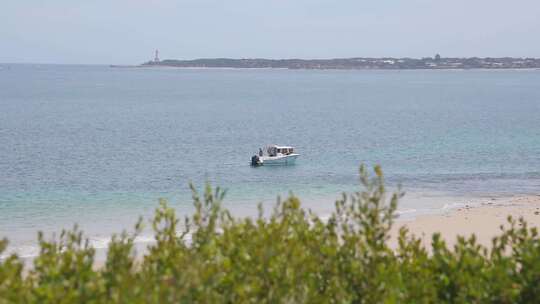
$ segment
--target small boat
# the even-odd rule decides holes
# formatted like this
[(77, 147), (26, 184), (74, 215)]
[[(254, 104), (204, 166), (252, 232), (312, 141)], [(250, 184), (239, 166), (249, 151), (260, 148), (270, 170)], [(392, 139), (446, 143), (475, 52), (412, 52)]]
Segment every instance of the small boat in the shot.
[(290, 165), (294, 164), (299, 154), (295, 153), (294, 148), (289, 146), (283, 146), (271, 145), (266, 148), (266, 155), (261, 148), (258, 155), (253, 155), (251, 159), (251, 166), (274, 165)]

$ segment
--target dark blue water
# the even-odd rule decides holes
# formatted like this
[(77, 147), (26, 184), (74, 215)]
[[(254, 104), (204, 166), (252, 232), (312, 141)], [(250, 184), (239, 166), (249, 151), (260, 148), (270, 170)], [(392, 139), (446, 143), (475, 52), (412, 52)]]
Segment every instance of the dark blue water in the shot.
[[(36, 230), (54, 231), (78, 222), (93, 235), (101, 235), (124, 228), (135, 221), (138, 215), (150, 215), (159, 197), (169, 198), (180, 211), (189, 212), (189, 180), (200, 186), (206, 180), (229, 189), (227, 207), (241, 214), (254, 210), (257, 202), (270, 200), (291, 190), (309, 199), (336, 197), (340, 191), (355, 189), (359, 163), (382, 164), (390, 184), (400, 184), (411, 191), (448, 193), (454, 195), (538, 193), (540, 184), (540, 71), (349, 71), (133, 69), (98, 66), (2, 65), (0, 71), (0, 234), (33, 240)], [(270, 143), (294, 145), (302, 155), (296, 166), (251, 168), (248, 159), (262, 146)]]

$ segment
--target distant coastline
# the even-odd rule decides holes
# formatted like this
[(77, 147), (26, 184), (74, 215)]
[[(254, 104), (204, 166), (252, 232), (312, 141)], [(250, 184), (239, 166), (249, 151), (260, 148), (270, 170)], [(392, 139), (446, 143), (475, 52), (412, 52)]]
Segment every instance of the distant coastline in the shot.
[(140, 65), (134, 66), (121, 66), (111, 65), (111, 67), (121, 68), (124, 67), (162, 67), (185, 68), (224, 68), (247, 69), (307, 69), (362, 70), (416, 70), (420, 69), (425, 70), (430, 69), (434, 70), (451, 69), (455, 70), (466, 69), (488, 69), (492, 70), (509, 69), (540, 69), (540, 58), (516, 58), (512, 57), (490, 58), (471, 57), (469, 58), (444, 58), (437, 55), (433, 57), (417, 58), (393, 58), (389, 57), (379, 58), (351, 58), (329, 59), (243, 59), (217, 58), (182, 60), (170, 59), (149, 61)]

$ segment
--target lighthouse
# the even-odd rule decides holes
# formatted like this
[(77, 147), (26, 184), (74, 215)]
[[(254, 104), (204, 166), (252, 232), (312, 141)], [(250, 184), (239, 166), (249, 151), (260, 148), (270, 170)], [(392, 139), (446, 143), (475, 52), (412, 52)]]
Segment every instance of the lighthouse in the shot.
[(154, 62), (156, 63), (160, 62), (159, 55), (159, 50), (157, 49), (156, 48), (155, 53)]

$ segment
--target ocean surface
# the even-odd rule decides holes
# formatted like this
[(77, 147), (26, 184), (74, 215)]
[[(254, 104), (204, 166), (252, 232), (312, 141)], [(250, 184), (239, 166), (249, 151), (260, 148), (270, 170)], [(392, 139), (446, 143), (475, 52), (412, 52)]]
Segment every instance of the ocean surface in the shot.
[[(278, 195), (285, 196), (291, 191), (302, 198), (306, 206), (322, 214), (330, 212), (341, 191), (356, 191), (359, 165), (381, 164), (390, 187), (401, 185), (408, 194), (400, 209), (404, 213), (435, 212), (449, 206), (440, 197), (489, 197), (522, 194), (538, 194), (540, 190), (540, 70), (374, 71), (233, 69), (111, 68), (107, 66), (31, 65), (1, 64), (0, 69), (0, 237), (9, 237), (14, 251), (24, 256), (35, 254), (36, 232), (41, 229), (49, 235), (77, 223), (96, 244), (104, 243), (112, 233), (131, 228), (139, 216), (150, 218), (159, 198), (167, 198), (181, 215), (192, 212), (189, 181), (201, 188), (206, 180), (229, 190), (224, 205), (237, 215), (253, 215), (261, 201), (269, 210)], [(301, 156), (293, 167), (249, 167), (250, 158), (261, 147), (273, 143), (295, 146)]]

